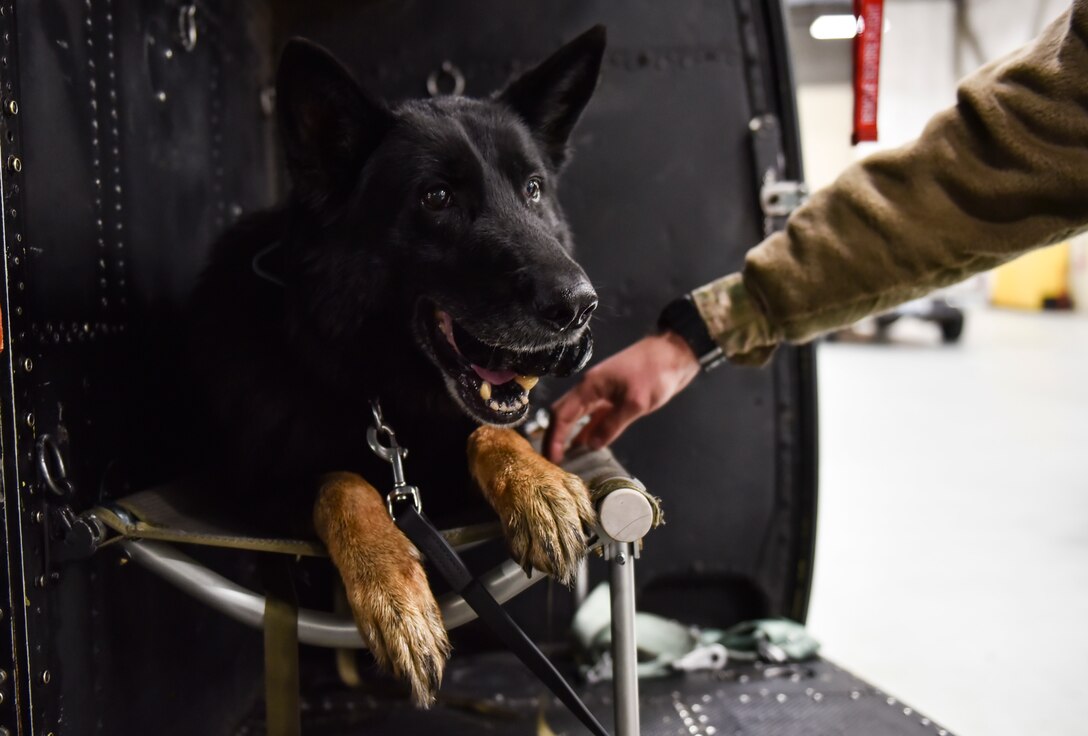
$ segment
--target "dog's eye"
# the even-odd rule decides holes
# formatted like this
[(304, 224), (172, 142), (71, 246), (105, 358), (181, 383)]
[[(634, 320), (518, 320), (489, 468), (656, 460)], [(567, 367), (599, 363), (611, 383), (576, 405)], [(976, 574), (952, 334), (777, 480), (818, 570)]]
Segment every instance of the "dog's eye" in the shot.
[(542, 184), (540, 180), (534, 177), (527, 182), (525, 186), (525, 196), (532, 202), (539, 202), (541, 198), (542, 188)]
[(452, 195), (449, 190), (444, 187), (435, 187), (425, 192), (421, 200), (422, 205), (426, 208), (433, 211), (438, 211), (448, 208), (452, 203)]

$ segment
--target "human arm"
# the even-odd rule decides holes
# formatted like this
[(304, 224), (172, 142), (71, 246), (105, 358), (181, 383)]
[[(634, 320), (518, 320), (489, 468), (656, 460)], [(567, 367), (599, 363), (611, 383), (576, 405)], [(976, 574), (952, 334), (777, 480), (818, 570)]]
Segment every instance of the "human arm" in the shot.
[(832, 185), (820, 191), (791, 216), (784, 231), (772, 235), (747, 254), (742, 272), (725, 276), (692, 292), (712, 335), (733, 362), (762, 364), (780, 341), (801, 342), (991, 268), (1032, 249), (1065, 239), (1088, 226), (1088, 0), (1079, 0), (1030, 45), (979, 70), (960, 85), (957, 105), (935, 116), (915, 143), (873, 155), (848, 168)]
[[(917, 141), (895, 150), (873, 155), (854, 165), (792, 215), (785, 230), (771, 236), (747, 253), (743, 269), (698, 288), (691, 294), (709, 333), (731, 362), (762, 365), (781, 341), (801, 342), (995, 266), (1033, 248), (1065, 239), (1088, 225), (1088, 0), (1078, 0), (1031, 45), (979, 70), (961, 85), (956, 106), (935, 116)], [(610, 443), (635, 419), (657, 409), (688, 384), (699, 370), (695, 355), (676, 350), (674, 341), (647, 337), (590, 370), (579, 385), (555, 402), (547, 453), (557, 460), (576, 420), (588, 413), (593, 418), (575, 441), (597, 447)]]

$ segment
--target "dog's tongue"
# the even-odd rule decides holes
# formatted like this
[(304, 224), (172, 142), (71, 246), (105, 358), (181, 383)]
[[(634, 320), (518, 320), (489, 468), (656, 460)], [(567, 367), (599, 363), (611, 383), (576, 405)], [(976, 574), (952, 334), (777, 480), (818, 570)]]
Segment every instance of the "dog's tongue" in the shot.
[(507, 370), (492, 370), (484, 368), (471, 363), (471, 366), (478, 376), (492, 385), (502, 385), (514, 379), (517, 375), (515, 372)]

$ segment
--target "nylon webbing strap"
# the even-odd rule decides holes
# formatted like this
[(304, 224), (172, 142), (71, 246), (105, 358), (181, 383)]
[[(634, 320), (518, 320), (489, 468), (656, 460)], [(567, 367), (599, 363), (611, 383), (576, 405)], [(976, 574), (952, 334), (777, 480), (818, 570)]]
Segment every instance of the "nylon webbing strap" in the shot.
[(457, 554), (430, 522), (410, 504), (401, 503), (395, 518), (396, 524), (426, 557), (454, 591), (461, 595), (495, 636), (515, 654), (590, 731), (598, 736), (609, 736), (607, 732), (553, 665), (487, 590), (472, 574)]
[(298, 644), (298, 607), (293, 583), (286, 560), (279, 559), (266, 563), (262, 571), (267, 591), (264, 618), (265, 698), (267, 736), (301, 736), (299, 659)]

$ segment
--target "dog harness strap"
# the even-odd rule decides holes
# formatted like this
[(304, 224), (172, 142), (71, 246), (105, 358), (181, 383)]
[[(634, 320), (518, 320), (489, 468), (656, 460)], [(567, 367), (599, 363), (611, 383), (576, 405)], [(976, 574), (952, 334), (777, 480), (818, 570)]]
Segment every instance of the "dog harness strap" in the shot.
[(461, 594), (474, 582), (474, 577), (453, 549), (437, 531), (425, 516), (410, 505), (402, 503), (404, 507), (394, 518), (396, 524), (434, 566), (446, 582), (456, 593)]
[(497, 638), (511, 650), (594, 735), (605, 736), (609, 734), (555, 667), (479, 581), (472, 574), (458, 555), (426, 517), (410, 503), (401, 503), (394, 518), (397, 525), (433, 565), (446, 582), (462, 597)]
[[(472, 573), (442, 535), (423, 514), (419, 490), (406, 482), (403, 465), (407, 450), (398, 444), (395, 433), (385, 420), (378, 399), (371, 401), (374, 422), (367, 432), (367, 440), (372, 452), (392, 465), (394, 485), (386, 500), (389, 513), (398, 527), (431, 563), (451, 588), (460, 595), (497, 638), (505, 644), (595, 736), (609, 736), (607, 732), (554, 666)], [(384, 436), (388, 444), (381, 442)]]

